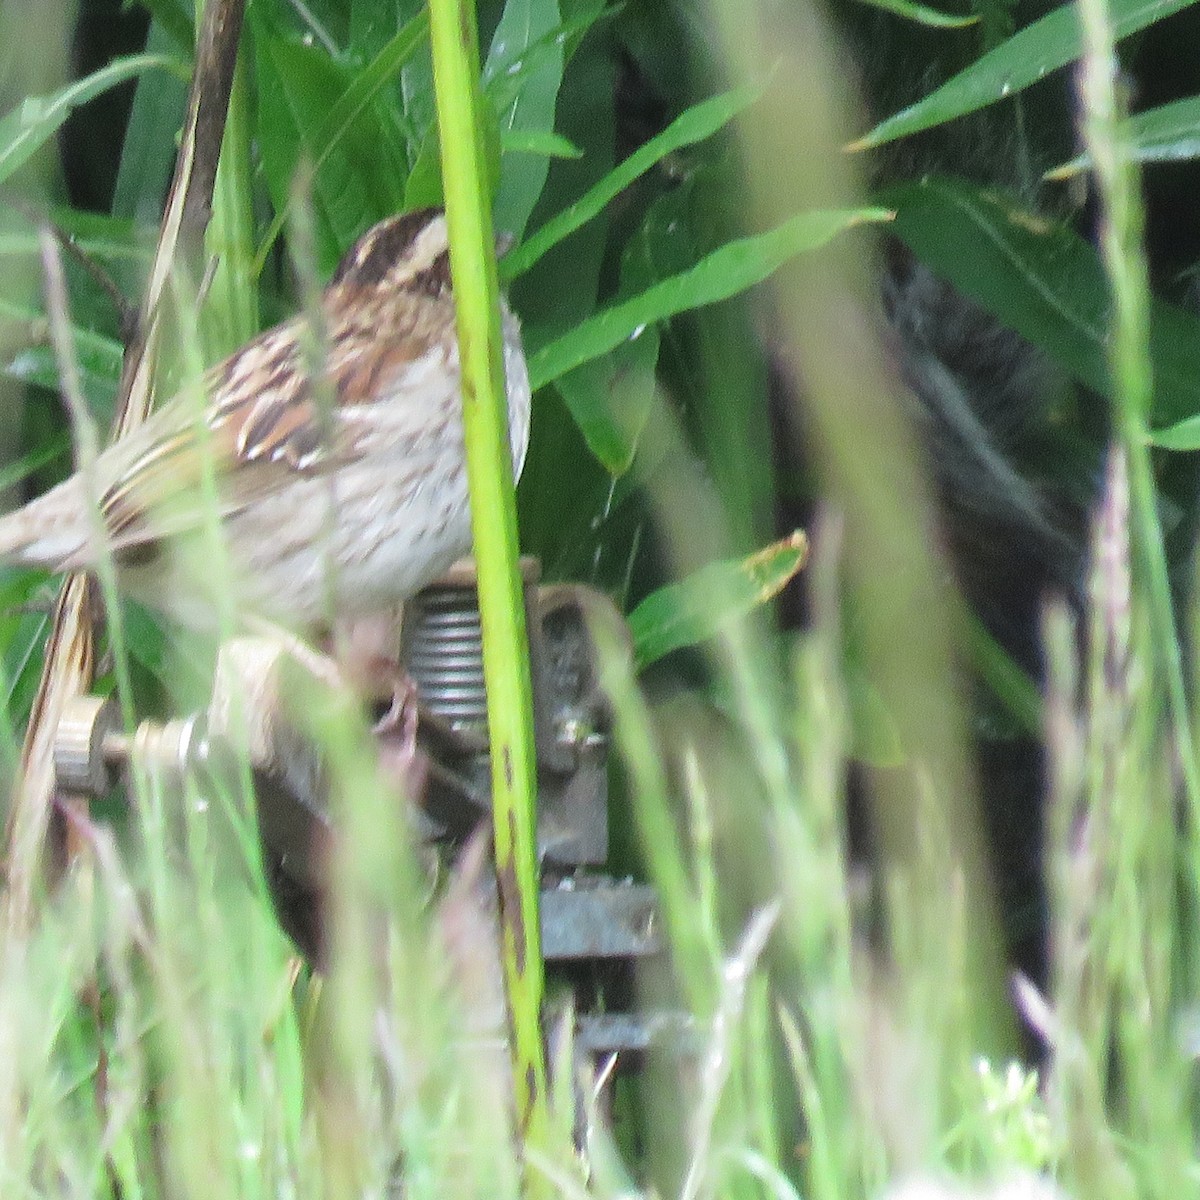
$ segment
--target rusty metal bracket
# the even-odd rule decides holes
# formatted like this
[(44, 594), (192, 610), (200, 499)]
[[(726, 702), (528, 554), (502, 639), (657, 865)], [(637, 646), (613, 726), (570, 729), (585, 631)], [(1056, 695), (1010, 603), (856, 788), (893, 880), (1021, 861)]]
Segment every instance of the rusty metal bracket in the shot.
[[(220, 648), (209, 705), (203, 712), (165, 723), (142, 721), (131, 734), (122, 729), (115, 702), (87, 696), (72, 701), (63, 716), (53, 750), (59, 789), (96, 796), (110, 792), (135, 767), (182, 784), (189, 773), (231, 779), (235, 764), (248, 765), (254, 785), (264, 862), (284, 924), (308, 954), (319, 956), (321, 897), (334, 827), (329, 813), (327, 773), (320, 749), (292, 718), (289, 703), (298, 692), (297, 671), (336, 687), (341, 681), (336, 664), (304, 646), (266, 637), (232, 639)], [(532, 660), (539, 773), (538, 840), (545, 881), (541, 896), (542, 945), (548, 967), (568, 973), (619, 971), (663, 952), (653, 889), (593, 873), (608, 859), (607, 776), (609, 717), (590, 630), (596, 621), (623, 632), (623, 620), (605, 596), (576, 584), (539, 588), (537, 564), (526, 559), (523, 565)], [(420, 835), (432, 844), (459, 845), (490, 816), (488, 757), (477, 601), (473, 571), (462, 563), (406, 606), (400, 654), (418, 689), (416, 749), (422, 758), (420, 793), (414, 814)], [(589, 1053), (639, 1052), (675, 1023), (632, 1013), (580, 1013), (577, 1021), (579, 1045)]]

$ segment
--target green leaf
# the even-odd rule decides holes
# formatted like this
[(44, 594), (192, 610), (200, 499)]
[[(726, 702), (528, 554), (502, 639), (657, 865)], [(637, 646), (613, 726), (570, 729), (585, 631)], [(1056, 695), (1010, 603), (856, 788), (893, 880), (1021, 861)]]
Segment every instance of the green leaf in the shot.
[(0, 468), (0, 490), (6, 491), (17, 486), (34, 473), (58, 459), (67, 457), (71, 449), (71, 440), (69, 434), (63, 432), (46, 441), (35, 450), (29, 451), (18, 460)]
[(46, 572), (0, 567), (0, 646), (3, 652), (1, 687), (4, 715), (0, 729), (6, 735), (23, 725), (27, 718), (37, 687), (42, 665), (42, 648), (50, 623), (50, 593), (41, 594), (41, 611), (33, 611), (46, 580)]
[(349, 85), (313, 135), (317, 145), (331, 147), (349, 134), (355, 121), (427, 42), (429, 30), (427, 12), (423, 10), (410, 20), (382, 46), (371, 62), (355, 73)]
[[(486, 92), (498, 112), (504, 112), (517, 100), (528, 79), (542, 69), (547, 58), (554, 59), (563, 54), (570, 58), (569, 48), (573, 47), (596, 23), (596, 14), (590, 12), (548, 29), (530, 43), (521, 53), (502, 62), (489, 60), (483, 71)], [(506, 46), (506, 53), (512, 49)]]
[(406, 181), (404, 207), (410, 209), (441, 205), (443, 201), (440, 146), (437, 128), (435, 123), (430, 128), (413, 161)]
[[(549, 578), (586, 577), (606, 583), (614, 575), (624, 579), (623, 569), (611, 565), (616, 552), (606, 524), (613, 519), (612, 479), (584, 444), (578, 425), (556, 391), (548, 389), (538, 399), (538, 415), (518, 494), (522, 538), (541, 555)], [(553, 161), (537, 212), (553, 214), (576, 200), (613, 166), (615, 68), (604, 38), (585, 41), (565, 75), (556, 108), (556, 129), (585, 151), (583, 158)], [(548, 253), (513, 285), (509, 298), (522, 319), (530, 351), (574, 327), (596, 308), (602, 263), (609, 243), (610, 216), (604, 212)], [(563, 463), (571, 463), (571, 487), (562, 488)]]
[[(765, 351), (751, 310), (756, 306), (735, 300), (701, 309), (672, 324), (659, 385), (672, 397), (673, 406), (686, 413), (693, 446), (703, 462), (724, 514), (730, 554), (747, 554), (775, 531), (775, 464), (772, 449), (779, 435), (772, 427)], [(665, 277), (687, 267), (713, 245), (711, 230), (726, 228), (729, 179), (722, 162), (711, 168), (701, 167), (655, 198), (632, 245), (654, 279)]]
[(840, 231), (866, 221), (885, 221), (892, 215), (885, 209), (813, 211), (796, 215), (770, 232), (733, 241), (715, 250), (690, 269), (654, 285), (641, 294), (600, 311), (529, 358), (529, 373), (534, 389), (603, 354), (627, 340), (637, 340), (649, 326), (684, 311), (727, 299), (762, 281), (795, 254), (822, 246)]
[(745, 87), (712, 98), (689, 108), (666, 129), (626, 158), (576, 202), (557, 214), (523, 244), (512, 251), (501, 264), (501, 280), (510, 281), (529, 269), (550, 249), (601, 212), (612, 199), (668, 155), (683, 147), (706, 139), (728, 124), (730, 120), (760, 96), (761, 88)]
[(555, 384), (592, 453), (611, 475), (620, 476), (630, 469), (649, 407), (655, 392), (655, 371), (659, 350), (659, 337), (656, 329), (649, 327), (641, 337), (623, 343), (614, 350), (559, 377)]
[[(122, 145), (111, 210), (113, 217), (140, 218), (144, 223), (157, 225), (165, 193), (170, 181), (177, 151), (177, 137), (186, 117), (187, 81), (162, 73), (144, 74), (138, 81)], [(166, 53), (176, 36), (157, 18), (150, 27), (145, 50), (151, 54)], [(193, 32), (189, 24), (185, 29), (186, 41), (180, 44), (187, 55), (192, 54)], [(179, 12), (169, 1), (159, 6), (164, 10)]]
[(86, 103), (105, 91), (152, 68), (168, 69), (186, 75), (186, 68), (175, 60), (162, 55), (139, 55), (120, 59), (49, 96), (29, 96), (16, 108), (0, 119), (0, 183), (7, 179), (59, 130), (74, 109)]
[[(444, 201), (439, 130), (436, 122), (429, 127), (428, 134), (414, 161), (405, 186), (404, 207), (408, 209), (442, 205)], [(484, 153), (490, 193), (494, 195), (500, 175), (501, 165), (500, 137), (495, 112), (487, 105), (482, 105), (480, 113)], [(505, 226), (497, 222), (494, 228), (505, 233), (511, 232)]]
[(910, 0), (861, 0), (865, 4), (890, 12), (921, 25), (933, 28), (961, 28), (970, 26), (979, 22), (978, 14), (956, 15), (948, 14)]
[(256, 231), (254, 173), (248, 63), (244, 57), (236, 63), (227, 108), (218, 165), (211, 200), (211, 216), (204, 233), (204, 245), (211, 267), (206, 280), (207, 286), (199, 305), (197, 329), (204, 362), (217, 361), (232, 353), (262, 329), (259, 301), (259, 274), (255, 253)]
[(604, 18), (611, 20), (621, 15), (626, 7), (622, 0), (607, 6), (607, 0), (563, 0), (561, 7), (563, 11), (564, 23), (563, 27), (565, 35), (563, 41), (567, 61), (570, 62), (578, 50), (588, 32)]
[[(497, 111), (501, 146), (507, 134), (517, 133), (549, 135), (554, 130), (556, 102), (564, 70), (564, 54), (561, 40), (554, 39), (526, 76), (517, 95)], [(546, 35), (558, 30), (561, 22), (558, 0), (508, 0), (494, 35), (483, 70), (485, 82), (515, 67), (528, 49)], [(524, 156), (502, 158), (493, 212), (496, 226), (522, 238), (531, 214), (544, 187), (549, 163), (543, 158), (532, 160)]]
[[(347, 94), (354, 95), (355, 75), (350, 68), (335, 62), (321, 49), (268, 35), (254, 38), (258, 54), (258, 137), (264, 174), (276, 213), (285, 213), (291, 198), (294, 173), (302, 157), (318, 167), (313, 178), (312, 197), (319, 270), (328, 272), (354, 238), (381, 215), (402, 209), (405, 163), (393, 137), (372, 105), (361, 107), (356, 100), (344, 101)], [(340, 114), (344, 114), (344, 124), (330, 124)]]
[(193, 52), (195, 41), (195, 26), (189, 15), (177, 0), (138, 0), (154, 18), (154, 24), (158, 26), (177, 47), (182, 54), (189, 55)]
[[(924, 263), (1023, 336), (1046, 351), (1081, 383), (1109, 397), (1112, 389), (1108, 357), (1108, 281), (1097, 251), (1064, 226), (1034, 215), (1010, 198), (954, 179), (934, 178), (885, 190), (877, 199), (896, 208), (892, 230)], [(1161, 301), (1152, 301), (1150, 345), (1155, 382), (1154, 424), (1171, 424), (1200, 413), (1200, 323), (1193, 316)]]
[[(347, 43), (348, 52), (363, 62), (373, 60), (392, 38), (397, 30), (418, 17), (427, 17), (427, 10), (421, 0), (389, 0), (385, 3), (375, 0), (349, 0)], [(341, 8), (346, 9), (346, 2), (342, 0)]]
[[(431, 54), (419, 54), (406, 64), (401, 73), (400, 85), (402, 109), (412, 133), (409, 140), (409, 158), (410, 162), (421, 142), (428, 139), (429, 131), (437, 125), (434, 102)], [(423, 3), (418, 10), (425, 9)], [(379, 0), (370, 0), (375, 4)]]
[[(851, 145), (856, 150), (877, 146), (932, 127), (977, 110), (1015, 94), (1077, 58), (1080, 53), (1080, 34), (1075, 6), (1067, 4), (1027, 26), (915, 104), (886, 119)], [(1195, 0), (1113, 0), (1108, 9), (1117, 41), (1189, 6)]]
[(582, 157), (583, 151), (567, 138), (553, 132), (545, 132), (522, 130), (513, 130), (506, 133), (501, 130), (501, 149), (503, 154), (527, 154), (538, 155), (546, 158), (577, 159)]
[(1030, 677), (996, 640), (983, 624), (974, 614), (970, 614), (966, 627), (967, 644), (972, 664), (1014, 723), (1015, 729), (1021, 733), (1036, 736), (1040, 735), (1044, 727), (1043, 703), (1038, 687)]
[[(586, 44), (565, 76), (556, 107), (556, 130), (583, 150), (583, 158), (553, 160), (539, 206), (540, 213), (557, 213), (570, 205), (597, 183), (613, 166), (615, 67), (606, 51), (595, 42)], [(512, 284), (510, 294), (516, 310), (520, 311), (527, 336), (526, 345), (532, 350), (571, 328), (594, 310), (598, 301), (601, 269), (608, 245), (609, 215), (603, 212), (556, 246)], [(498, 265), (502, 280), (509, 279), (508, 260), (521, 249), (513, 246)]]
[[(136, 230), (132, 222), (104, 215), (60, 207), (51, 210), (50, 219), (59, 230), (71, 236), (72, 242), (92, 258), (104, 261), (129, 261), (147, 264), (151, 255), (146, 246), (136, 239)], [(40, 254), (39, 234), (34, 220), (12, 210), (9, 214), (0, 212), (0, 256), (35, 256)]]
[[(556, 379), (555, 384), (593, 455), (612, 477), (620, 478), (630, 469), (656, 393), (660, 340), (658, 328), (650, 325), (638, 338), (624, 341), (606, 354)], [(679, 218), (681, 208), (686, 209), (689, 184), (661, 195), (651, 207), (636, 234), (629, 240), (622, 255), (618, 300), (640, 294), (663, 277), (694, 261), (697, 256), (689, 239), (685, 249), (676, 244), (687, 220)], [(662, 253), (664, 240), (670, 240), (674, 255), (664, 263)]]
[[(1143, 162), (1188, 160), (1200, 157), (1200, 97), (1191, 97), (1140, 113), (1128, 120), (1126, 142), (1136, 160)], [(1046, 173), (1046, 179), (1061, 180), (1091, 168), (1091, 155), (1085, 153)]]
[(741, 560), (728, 560), (710, 564), (678, 583), (663, 587), (640, 602), (628, 618), (638, 668), (643, 668), (677, 649), (701, 643), (719, 632), (724, 625), (773, 599), (804, 565), (808, 554), (807, 537), (800, 530)]
[(1200, 450), (1200, 414), (1198, 414), (1152, 432), (1151, 439), (1153, 444), (1166, 449), (1181, 451), (1191, 451)]
[[(135, 661), (156, 679), (166, 680), (165, 671), (169, 663), (178, 671), (178, 666), (171, 663), (170, 642), (159, 617), (134, 602), (126, 602), (122, 607), (122, 617), (130, 653)], [(179, 680), (177, 676), (171, 683), (178, 687)]]
[[(348, 138), (357, 144), (356, 126), (373, 118), (389, 146), (385, 157), (397, 164), (403, 163), (404, 151), (398, 140), (385, 134), (390, 127), (387, 109), (379, 104), (384, 89), (428, 41), (428, 14), (422, 10), (384, 43), (366, 66), (352, 74), (344, 91), (325, 113), (305, 144), (318, 150), (313, 162), (319, 172), (328, 157)], [(256, 267), (261, 271), (267, 255), (287, 220), (289, 206), (277, 207), (276, 215), (256, 255)], [(385, 211), (389, 212), (407, 205), (407, 196)]]
[[(0, 297), (0, 329), (5, 347), (17, 347), (8, 360), (0, 363), (0, 370), (10, 377), (54, 390), (59, 386), (57, 364), (49, 343), (48, 328), (43, 314)], [(111, 403), (123, 362), (123, 347), (117, 341), (73, 325), (72, 330), (75, 353), (85, 394), (94, 412), (104, 412)], [(15, 330), (5, 326), (16, 326)]]

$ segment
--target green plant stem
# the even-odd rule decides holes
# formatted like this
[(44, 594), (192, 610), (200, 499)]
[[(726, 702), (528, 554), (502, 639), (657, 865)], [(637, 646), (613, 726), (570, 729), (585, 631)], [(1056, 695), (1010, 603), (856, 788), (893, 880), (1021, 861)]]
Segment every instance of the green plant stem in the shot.
[(1081, 78), (1085, 139), (1092, 158), (1102, 207), (1101, 248), (1109, 276), (1112, 299), (1111, 359), (1114, 382), (1114, 413), (1119, 439), (1127, 457), (1136, 555), (1143, 565), (1152, 632), (1165, 674), (1168, 706), (1192, 818), (1200, 817), (1200, 785), (1187, 702), (1180, 642), (1177, 635), (1164, 542), (1158, 516), (1148, 425), (1154, 389), (1149, 353), (1149, 279), (1142, 245), (1143, 223), (1137, 167), (1131, 149), (1126, 117), (1117, 94), (1114, 33), (1104, 0), (1082, 0), (1079, 9), (1083, 32), (1084, 68)]
[(496, 264), (479, 105), (479, 53), (473, 0), (430, 0), (430, 29), (452, 276), (456, 299), (466, 447), (481, 617), (492, 768), (494, 843), (499, 890), (503, 961), (512, 1032), (517, 1119), (530, 1150), (543, 1147), (549, 1129), (545, 1067), (540, 1020), (544, 982), (540, 943), (534, 809), (536, 778), (530, 684), (522, 589), (517, 569), (516, 511), (506, 410)]

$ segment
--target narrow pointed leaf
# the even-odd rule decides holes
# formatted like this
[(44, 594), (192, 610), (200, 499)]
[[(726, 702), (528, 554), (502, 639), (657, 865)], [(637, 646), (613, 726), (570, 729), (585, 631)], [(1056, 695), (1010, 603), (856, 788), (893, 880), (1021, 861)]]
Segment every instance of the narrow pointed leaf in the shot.
[(745, 87), (706, 100), (688, 109), (665, 130), (636, 150), (591, 188), (575, 203), (561, 211), (506, 257), (500, 265), (503, 282), (510, 281), (529, 269), (549, 250), (600, 213), (611, 200), (668, 155), (683, 147), (707, 139), (726, 125), (761, 94), (761, 88)]
[[(1009, 38), (915, 104), (884, 120), (851, 146), (858, 151), (916, 133), (977, 110), (1015, 94), (1076, 59), (1081, 51), (1078, 20), (1074, 6), (1069, 4), (1052, 11)], [(1113, 0), (1109, 10), (1117, 41), (1189, 6), (1195, 0)]]
[[(176, 156), (176, 137), (186, 121), (188, 81), (160, 72), (142, 74), (137, 83), (122, 142), (111, 207), (113, 217), (139, 218), (144, 222), (158, 220), (164, 196), (169, 186)], [(165, 54), (175, 47), (190, 57), (194, 43), (194, 30), (188, 21), (183, 30), (169, 30), (161, 19), (151, 23), (144, 52), (151, 54)], [(172, 10), (174, 4), (166, 3), (163, 8)], [(176, 33), (182, 33), (184, 40), (176, 40)]]
[(195, 44), (195, 27), (184, 8), (173, 0), (140, 0), (141, 5), (146, 8), (157, 23), (183, 54), (190, 54)]
[(636, 663), (640, 669), (673, 651), (702, 642), (716, 634), (725, 624), (772, 600), (805, 565), (809, 548), (805, 534), (800, 530), (743, 559), (712, 563), (677, 584), (666, 586), (646, 597), (629, 616), (629, 627), (634, 642)]
[(918, 24), (933, 28), (962, 28), (979, 23), (979, 18), (977, 14), (961, 15), (944, 13), (928, 6), (908, 0), (862, 0), (866, 4), (893, 13)]
[[(505, 72), (530, 47), (548, 35), (549, 41), (512, 99), (497, 108), (496, 117), (502, 146), (506, 134), (550, 135), (554, 129), (557, 98), (562, 81), (565, 60), (562, 42), (553, 35), (562, 26), (558, 0), (508, 0), (494, 35), (484, 72)], [(544, 187), (549, 169), (549, 159), (541, 155), (535, 162), (523, 157), (502, 159), (499, 182), (494, 198), (494, 217), (498, 227), (509, 231), (520, 239)]]
[[(1189, 97), (1136, 115), (1128, 121), (1128, 145), (1135, 159), (1142, 162), (1187, 160), (1200, 157), (1200, 97)], [(1083, 154), (1048, 172), (1046, 178), (1056, 180), (1066, 178), (1091, 168), (1091, 156)]]
[(183, 73), (184, 68), (168, 56), (140, 55), (120, 59), (49, 96), (29, 96), (17, 107), (0, 119), (0, 182), (5, 181), (56, 133), (74, 110), (107, 90), (152, 68), (172, 69)]
[[(368, 115), (367, 110), (377, 103), (385, 88), (415, 57), (430, 35), (430, 19), (424, 9), (420, 11), (384, 43), (366, 66), (354, 72), (346, 89), (328, 109), (311, 137), (310, 144), (314, 150), (313, 162), (318, 172), (328, 157), (340, 147), (342, 142), (353, 138), (356, 125)], [(285, 203), (278, 208), (254, 259), (256, 270), (261, 271), (270, 252), (288, 219), (289, 205)], [(397, 163), (402, 157), (399, 146), (388, 146), (392, 156)], [(376, 126), (381, 132), (387, 122), (380, 120)], [(267, 74), (260, 64), (259, 73)]]
[(841, 231), (863, 222), (888, 220), (892, 214), (884, 209), (808, 211), (797, 215), (767, 233), (732, 241), (709, 254), (693, 267), (648, 288), (645, 292), (601, 311), (532, 356), (529, 362), (530, 379), (535, 389), (618, 346), (623, 341), (640, 337), (647, 327), (679, 313), (730, 298), (765, 279), (795, 254), (821, 246)]
[(509, 131), (501, 131), (501, 148), (503, 154), (524, 154), (539, 155), (546, 158), (577, 159), (582, 157), (583, 152), (567, 138), (553, 132), (514, 129)]
[[(896, 208), (892, 231), (929, 267), (1054, 358), (1081, 383), (1106, 396), (1112, 395), (1108, 339), (1109, 290), (1105, 270), (1094, 248), (1065, 226), (1034, 215), (1013, 199), (955, 179), (933, 178), (885, 190), (878, 198)], [(1153, 418), (1155, 426), (1172, 424), (1200, 413), (1200, 320), (1162, 301), (1152, 301), (1150, 346), (1155, 383)]]
[(1154, 444), (1165, 449), (1181, 451), (1193, 451), (1200, 450), (1200, 414), (1182, 420), (1152, 433), (1152, 440)]
[(314, 143), (322, 149), (322, 153), (348, 135), (355, 121), (428, 40), (428, 14), (423, 10), (390, 38), (366, 66), (354, 73), (351, 83), (329, 111), (327, 116), (314, 135)]
[[(41, 312), (0, 298), (0, 329), (4, 334), (9, 356), (0, 361), (0, 371), (8, 377), (54, 390), (58, 388), (58, 367), (48, 340), (45, 315)], [(122, 367), (123, 347), (115, 340), (77, 326), (72, 326), (75, 353), (85, 394), (94, 411), (105, 412), (110, 407)]]

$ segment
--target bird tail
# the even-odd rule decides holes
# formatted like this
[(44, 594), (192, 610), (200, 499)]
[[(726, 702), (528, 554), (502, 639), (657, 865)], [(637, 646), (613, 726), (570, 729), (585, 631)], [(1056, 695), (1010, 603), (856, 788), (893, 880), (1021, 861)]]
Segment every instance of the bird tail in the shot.
[(89, 525), (84, 490), (79, 476), (73, 476), (34, 501), (0, 518), (0, 562), (55, 570), (88, 565)]

